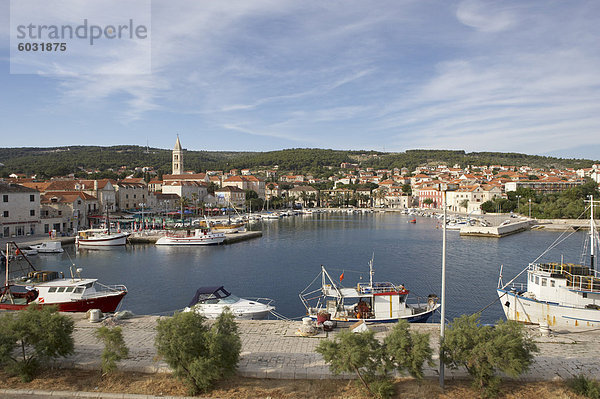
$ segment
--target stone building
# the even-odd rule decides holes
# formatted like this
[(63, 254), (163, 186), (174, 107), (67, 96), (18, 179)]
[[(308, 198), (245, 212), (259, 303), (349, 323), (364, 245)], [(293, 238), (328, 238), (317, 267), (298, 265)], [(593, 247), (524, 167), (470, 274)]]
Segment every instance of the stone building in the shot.
[(37, 190), (13, 183), (0, 182), (0, 236), (5, 237), (16, 237), (30, 235), (40, 234), (40, 194)]

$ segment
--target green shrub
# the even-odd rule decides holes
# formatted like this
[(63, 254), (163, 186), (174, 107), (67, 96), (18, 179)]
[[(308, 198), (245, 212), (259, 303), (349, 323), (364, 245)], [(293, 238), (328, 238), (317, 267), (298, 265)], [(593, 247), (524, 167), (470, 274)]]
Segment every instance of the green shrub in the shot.
[(334, 340), (322, 340), (315, 351), (321, 354), (333, 373), (338, 374), (344, 372), (356, 373), (365, 388), (372, 394), (382, 398), (387, 398), (393, 396), (393, 384), (388, 377), (388, 371), (397, 370), (401, 372), (407, 371), (416, 378), (422, 378), (423, 374), (422, 369), (424, 361), (431, 363), (432, 350), (429, 344), (429, 335), (411, 332), (409, 328), (409, 323), (403, 320), (394, 326), (382, 344), (375, 337), (372, 331), (357, 333), (346, 331), (340, 332)]
[(158, 321), (156, 343), (158, 352), (173, 370), (175, 375), (186, 383), (191, 394), (208, 391), (216, 381), (234, 373), (238, 362), (241, 350), (241, 342), (233, 314), (227, 309), (217, 319), (213, 326), (209, 328), (205, 317), (194, 312), (187, 312), (179, 313), (170, 318)]
[(600, 399), (600, 383), (597, 381), (588, 378), (583, 375), (580, 375), (568, 381), (569, 388), (579, 395), (581, 395), (591, 399)]
[(39, 308), (35, 306), (30, 306), (26, 309), (18, 312), (3, 314), (0, 318), (0, 364), (9, 372), (20, 376), (24, 382), (32, 381), (42, 363), (53, 358), (64, 357), (74, 352), (74, 344), (72, 334), (74, 327), (73, 320), (67, 316), (58, 313), (56, 308), (46, 306)]
[(427, 361), (432, 367), (432, 349), (429, 344), (429, 334), (424, 334), (413, 331), (411, 332), (409, 328), (409, 323), (405, 320), (401, 320), (393, 327), (391, 332), (384, 340), (384, 349), (388, 369), (393, 369), (397, 370), (401, 373), (408, 371), (410, 375), (418, 379), (423, 379), (423, 364)]
[(129, 351), (124, 341), (121, 327), (115, 327), (111, 329), (105, 326), (96, 329), (95, 334), (96, 338), (104, 343), (104, 349), (101, 356), (102, 361), (101, 366), (102, 374), (103, 376), (113, 372), (117, 369), (117, 362), (118, 362), (128, 357)]
[(513, 321), (499, 321), (496, 327), (479, 325), (479, 313), (470, 316), (465, 315), (453, 320), (445, 335), (442, 345), (442, 357), (445, 364), (452, 368), (464, 366), (473, 379), (473, 387), (481, 390), (484, 396), (492, 397), (497, 395), (501, 379), (496, 375), (497, 369), (513, 377), (517, 377), (527, 370), (533, 359), (533, 353), (538, 350), (532, 339), (526, 336), (522, 325)]

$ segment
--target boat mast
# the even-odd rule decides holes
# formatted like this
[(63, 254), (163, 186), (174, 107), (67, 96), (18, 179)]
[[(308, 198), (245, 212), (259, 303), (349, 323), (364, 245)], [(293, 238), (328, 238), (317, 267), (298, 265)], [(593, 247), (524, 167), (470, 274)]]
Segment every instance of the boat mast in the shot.
[(5, 286), (8, 287), (9, 285), (9, 242), (7, 242), (6, 245), (6, 251), (5, 255), (6, 261), (6, 269)]
[(374, 273), (373, 268), (374, 254), (373, 252), (372, 258), (369, 263), (370, 273), (370, 286), (372, 289), (373, 285), (373, 277)]

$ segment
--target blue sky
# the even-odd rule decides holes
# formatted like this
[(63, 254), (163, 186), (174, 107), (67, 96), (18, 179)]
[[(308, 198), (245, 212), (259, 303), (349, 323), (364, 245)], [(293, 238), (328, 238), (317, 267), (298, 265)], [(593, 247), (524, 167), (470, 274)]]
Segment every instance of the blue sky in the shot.
[[(121, 63), (100, 57), (90, 58), (85, 74), (61, 69), (52, 74), (10, 74), (10, 2), (0, 0), (0, 129), (3, 147), (24, 146), (147, 144), (153, 147), (172, 148), (178, 133), (184, 149), (264, 151), (296, 147), (398, 151), (417, 148), (515, 152), (600, 159), (600, 3), (596, 1), (430, 1), (424, 0), (336, 1), (236, 0), (152, 1), (151, 47), (152, 74), (141, 73), (144, 60), (124, 52)], [(120, 74), (104, 73), (111, 68)]]

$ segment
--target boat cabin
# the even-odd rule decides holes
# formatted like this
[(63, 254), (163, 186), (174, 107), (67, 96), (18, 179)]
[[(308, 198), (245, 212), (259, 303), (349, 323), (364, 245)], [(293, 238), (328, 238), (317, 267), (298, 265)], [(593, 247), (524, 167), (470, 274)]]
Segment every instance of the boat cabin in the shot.
[(541, 301), (547, 301), (561, 304), (579, 306), (586, 306), (590, 305), (595, 306), (600, 305), (600, 274), (586, 266), (567, 263), (543, 263), (541, 264), (530, 264), (528, 271), (528, 280), (527, 287), (528, 294)]
[(216, 304), (220, 302), (224, 299), (232, 296), (233, 295), (226, 290), (225, 291), (224, 286), (213, 286), (209, 287), (202, 287), (198, 288), (194, 297), (188, 306), (191, 307), (197, 304)]

